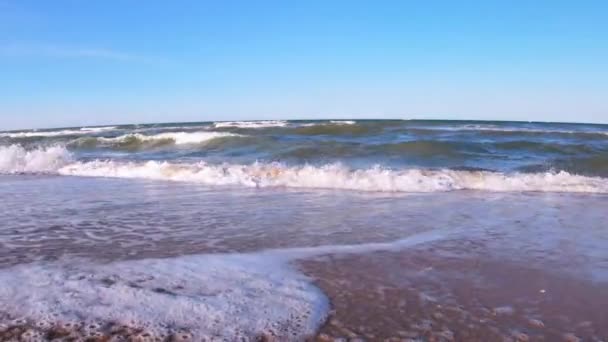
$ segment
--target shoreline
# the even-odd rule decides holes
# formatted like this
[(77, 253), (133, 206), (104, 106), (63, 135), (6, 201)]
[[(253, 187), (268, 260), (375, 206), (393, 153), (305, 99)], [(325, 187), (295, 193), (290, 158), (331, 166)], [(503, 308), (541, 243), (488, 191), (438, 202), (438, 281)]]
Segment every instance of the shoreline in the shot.
[[(294, 268), (303, 273), (329, 300), (329, 314), (314, 336), (306, 341), (414, 341), (422, 339), (428, 341), (562, 341), (566, 342), (587, 341), (604, 341), (608, 336), (608, 316), (603, 308), (608, 307), (608, 287), (549, 268), (545, 269), (485, 254), (479, 250), (467, 249), (467, 242), (457, 247), (452, 243), (438, 242), (400, 249), (364, 251), (360, 253), (324, 254), (291, 260)], [(0, 340), (25, 339), (76, 341), (83, 338), (92, 341), (152, 341), (154, 337), (164, 341), (194, 341), (193, 335), (185, 329), (170, 329), (159, 335), (140, 327), (111, 322), (91, 323), (84, 318), (82, 322), (67, 322), (49, 325), (45, 323), (11, 317), (0, 312), (1, 321), (13, 323), (0, 325)], [(251, 341), (282, 341), (270, 331), (251, 337)]]
[(313, 260), (298, 261), (298, 265), (330, 299), (332, 311), (316, 337), (316, 341), (332, 341), (336, 339), (371, 341), (413, 341), (419, 339), (434, 341), (604, 341), (608, 336), (608, 316), (604, 313), (608, 304), (608, 288), (549, 270), (541, 270), (503, 260), (477, 257), (442, 257), (435, 254), (432, 248), (418, 248), (410, 250), (375, 252), (371, 253), (321, 257)]

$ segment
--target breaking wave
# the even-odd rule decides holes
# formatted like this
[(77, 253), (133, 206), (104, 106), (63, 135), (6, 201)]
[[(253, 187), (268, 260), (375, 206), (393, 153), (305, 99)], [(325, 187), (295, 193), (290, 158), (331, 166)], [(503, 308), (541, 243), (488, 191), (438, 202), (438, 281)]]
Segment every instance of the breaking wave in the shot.
[(264, 121), (237, 121), (215, 122), (213, 127), (220, 128), (256, 128), (279, 127), (283, 127), (288, 125), (288, 121), (278, 120), (268, 120)]
[(118, 128), (114, 126), (107, 126), (103, 127), (85, 127), (78, 129), (69, 129), (49, 131), (32, 131), (14, 132), (10, 132), (0, 133), (0, 137), (17, 138), (44, 137), (53, 137), (64, 136), (81, 135), (92, 134), (107, 131), (114, 130)]
[(109, 131), (117, 129), (119, 127), (113, 126), (105, 126), (101, 127), (84, 127), (80, 129), (80, 131), (91, 132), (98, 132)]
[(167, 145), (176, 145), (199, 144), (208, 142), (214, 139), (230, 137), (239, 137), (242, 135), (224, 132), (169, 132), (152, 135), (146, 135), (138, 133), (133, 133), (111, 138), (99, 137), (95, 137), (79, 139), (74, 142), (75, 145), (84, 147), (102, 145), (108, 145), (116, 147), (130, 148), (134, 149), (144, 147)]
[(144, 163), (120, 163), (112, 161), (95, 161), (68, 165), (57, 171), (64, 175), (127, 178), (138, 178), (162, 180), (193, 182), (209, 185), (236, 185), (252, 187), (277, 187), (333, 189), (390, 192), (436, 192), (460, 190), (473, 190), (502, 192), (508, 191), (573, 192), (596, 193), (608, 193), (608, 179), (574, 175), (566, 172), (523, 174), (507, 174), (485, 171), (433, 170), (412, 169), (394, 170), (377, 167), (365, 169), (351, 169), (339, 164), (330, 164), (318, 167), (310, 165), (300, 166), (287, 166), (277, 163), (258, 163), (247, 165), (232, 164), (214, 165), (204, 163), (192, 164), (180, 164), (151, 161)]
[(322, 166), (305, 165), (293, 166), (277, 163), (230, 164), (186, 163), (175, 163), (154, 161), (142, 162), (126, 162), (111, 160), (74, 161), (70, 153), (63, 147), (48, 147), (28, 151), (17, 145), (0, 148), (0, 172), (7, 174), (16, 173), (51, 173), (61, 175), (95, 177), (134, 178), (198, 183), (208, 185), (225, 185), (255, 187), (277, 187), (392, 192), (437, 192), (461, 190), (535, 192), (559, 192), (608, 193), (608, 179), (599, 177), (590, 177), (564, 172), (513, 173), (509, 174), (489, 171), (405, 169), (390, 169), (377, 166), (365, 169), (353, 169), (340, 164), (329, 164)]
[(0, 146), (0, 173), (10, 174), (21, 173), (44, 173), (55, 172), (61, 167), (67, 164), (73, 160), (72, 155), (64, 147), (56, 146), (27, 150), (19, 145), (12, 145), (10, 146)]
[(355, 125), (356, 123), (356, 121), (350, 120), (331, 120), (330, 122), (331, 124), (346, 125)]
[(216, 128), (235, 128), (244, 129), (267, 128), (279, 128), (283, 127), (294, 128), (303, 127), (326, 126), (333, 125), (337, 126), (356, 125), (358, 122), (351, 120), (337, 120), (313, 122), (304, 123), (295, 121), (291, 122), (280, 120), (268, 120), (264, 121), (238, 121), (216, 122), (212, 126)]
[(461, 126), (412, 126), (407, 128), (411, 130), (432, 131), (451, 131), (455, 132), (462, 131), (489, 132), (499, 133), (536, 134), (546, 134), (585, 135), (593, 135), (608, 136), (608, 131), (592, 130), (574, 130), (562, 129), (542, 128), (514, 127), (500, 127), (492, 125), (463, 125)]

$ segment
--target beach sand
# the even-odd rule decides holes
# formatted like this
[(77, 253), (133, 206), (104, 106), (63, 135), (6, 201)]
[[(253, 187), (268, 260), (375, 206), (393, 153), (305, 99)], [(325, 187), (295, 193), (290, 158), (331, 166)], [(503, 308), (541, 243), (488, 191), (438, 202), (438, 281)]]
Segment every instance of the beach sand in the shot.
[(318, 334), (317, 341), (332, 341), (337, 338), (354, 341), (555, 341), (606, 341), (608, 337), (608, 289), (570, 276), (507, 261), (476, 256), (439, 256), (435, 248), (365, 254), (328, 256), (312, 261), (302, 261), (300, 266), (330, 298), (332, 306), (331, 316)]

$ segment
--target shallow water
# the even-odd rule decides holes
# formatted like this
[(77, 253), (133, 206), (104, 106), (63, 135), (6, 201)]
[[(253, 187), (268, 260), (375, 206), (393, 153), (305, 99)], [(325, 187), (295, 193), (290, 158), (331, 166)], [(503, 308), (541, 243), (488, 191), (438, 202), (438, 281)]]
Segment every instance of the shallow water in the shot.
[[(260, 189), (220, 189), (182, 183), (134, 180), (46, 176), (2, 176), (0, 180), (0, 195), (3, 199), (0, 235), (0, 278), (5, 286), (0, 291), (0, 298), (11, 320), (21, 317), (51, 325), (59, 321), (86, 321), (102, 328), (108, 321), (135, 325), (160, 336), (178, 328), (197, 338), (204, 336), (255, 336), (270, 331), (289, 339), (300, 340), (315, 333), (329, 314), (328, 299), (313, 284), (320, 280), (333, 280), (340, 272), (321, 273), (322, 279), (306, 278), (293, 261), (310, 260), (327, 255), (354, 255), (384, 251), (393, 252), (432, 248), (434, 257), (468, 259), (483, 256), (484, 260), (523, 265), (538, 271), (587, 283), (608, 286), (608, 211), (608, 196), (583, 194), (455, 192), (428, 194), (394, 194), (343, 191)], [(192, 322), (216, 316), (218, 323), (200, 326)], [(403, 272), (401, 266), (388, 263), (379, 269)], [(175, 313), (166, 313), (167, 306), (175, 307)]]

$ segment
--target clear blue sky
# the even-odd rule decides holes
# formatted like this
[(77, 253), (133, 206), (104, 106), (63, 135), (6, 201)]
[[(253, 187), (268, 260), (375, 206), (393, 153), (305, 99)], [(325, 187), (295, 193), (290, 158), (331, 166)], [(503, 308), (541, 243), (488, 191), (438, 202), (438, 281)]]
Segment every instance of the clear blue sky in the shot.
[(479, 119), (608, 122), (608, 1), (516, 1), (336, 1), (162, 1), (0, 0), (0, 129), (145, 122), (289, 118), (406, 118)]

